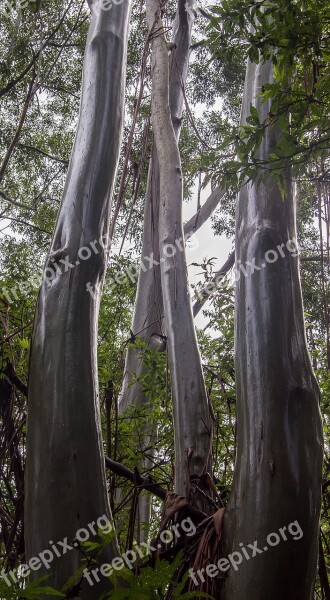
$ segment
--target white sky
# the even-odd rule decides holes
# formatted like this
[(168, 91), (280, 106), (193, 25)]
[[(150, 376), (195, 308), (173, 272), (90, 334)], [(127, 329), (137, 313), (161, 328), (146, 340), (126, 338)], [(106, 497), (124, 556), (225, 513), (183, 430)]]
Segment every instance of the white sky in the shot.
[[(192, 262), (201, 263), (204, 257), (208, 258), (215, 257), (214, 268), (216, 270), (220, 268), (227, 258), (232, 249), (232, 242), (224, 236), (215, 235), (212, 226), (211, 217), (197, 232), (195, 238), (197, 241), (197, 245), (194, 244), (193, 248), (186, 247), (186, 252), (188, 267), (189, 278), (190, 282), (195, 284), (203, 278), (197, 274), (201, 272), (200, 268), (191, 265)], [(183, 220), (187, 221), (196, 213), (197, 197), (197, 188), (196, 195), (189, 203), (184, 202), (183, 209)], [(206, 325), (206, 321), (201, 312), (195, 319), (196, 326), (200, 328)], [(206, 200), (210, 193), (209, 185), (201, 194), (201, 205)], [(219, 206), (221, 211), (221, 200)]]

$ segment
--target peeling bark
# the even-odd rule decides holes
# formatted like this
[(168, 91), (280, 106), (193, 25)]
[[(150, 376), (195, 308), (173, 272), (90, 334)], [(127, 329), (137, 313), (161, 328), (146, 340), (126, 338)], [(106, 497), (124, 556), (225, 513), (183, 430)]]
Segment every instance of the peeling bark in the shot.
[[(55, 543), (66, 538), (70, 544), (78, 531), (105, 514), (111, 518), (107, 495), (99, 414), (99, 399), (97, 375), (97, 328), (100, 294), (106, 263), (106, 251), (99, 242), (88, 260), (83, 260), (79, 252), (82, 247), (92, 248), (90, 243), (107, 235), (109, 225), (110, 205), (117, 168), (122, 137), (128, 26), (131, 2), (127, 0), (108, 11), (93, 11), (87, 40), (83, 72), (82, 95), (78, 127), (62, 201), (49, 254), (45, 266), (45, 275), (52, 268), (56, 274), (49, 283), (44, 279), (40, 291), (35, 319), (30, 360), (27, 439), (26, 498), (25, 514), (26, 532), (26, 552), (28, 560), (50, 547), (50, 539)], [(58, 589), (77, 571), (81, 556), (78, 550), (73, 549), (60, 558), (53, 557), (49, 571), (43, 568), (30, 574), (35, 578), (50, 573), (47, 583)], [(101, 583), (91, 587), (84, 579), (81, 590), (75, 597), (90, 600), (96, 599), (109, 584), (107, 578), (101, 578)], [(103, 554), (106, 561), (117, 554), (116, 542), (112, 543)], [(67, 256), (73, 267), (62, 268)], [(90, 282), (94, 293), (88, 293), (86, 286)]]

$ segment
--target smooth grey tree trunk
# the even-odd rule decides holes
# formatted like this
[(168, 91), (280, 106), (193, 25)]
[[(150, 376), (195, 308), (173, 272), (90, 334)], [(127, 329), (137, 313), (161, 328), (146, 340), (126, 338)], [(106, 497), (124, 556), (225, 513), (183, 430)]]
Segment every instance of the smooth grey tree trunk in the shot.
[[(292, 243), (286, 246), (288, 240), (296, 240), (296, 218), (294, 197), (288, 170), (286, 192), (283, 199), (277, 184), (270, 174), (264, 175), (259, 186), (249, 183), (243, 186), (238, 198), (236, 221), (236, 268), (245, 267), (249, 275), (241, 273), (236, 290), (236, 363), (238, 444), (233, 489), (225, 515), (222, 552), (225, 558), (230, 552), (241, 551), (240, 543), (246, 546), (255, 542), (262, 551), (248, 560), (244, 557), (237, 569), (231, 568), (225, 573), (221, 600), (312, 600), (317, 558), (322, 466), (322, 431), (319, 407), (319, 391), (307, 351), (298, 260)], [(262, 123), (272, 110), (269, 102), (262, 104), (258, 95), (264, 84), (272, 82), (273, 65), (269, 62), (256, 65), (248, 62), (242, 110), (242, 123), (249, 116), (251, 104), (257, 108)], [(267, 161), (275, 146), (278, 132), (270, 124), (258, 151), (258, 158)], [(287, 527), (296, 520), (303, 533), (301, 539), (294, 540)], [(251, 273), (247, 260), (260, 267)], [(279, 528), (285, 528), (283, 536)]]
[[(150, 261), (144, 261), (144, 266), (140, 270), (132, 326), (133, 335), (138, 335), (146, 344), (156, 348), (162, 345), (162, 339), (158, 337), (163, 335), (164, 331), (162, 323), (163, 317), (163, 309), (160, 270), (159, 239), (158, 231), (159, 209), (159, 168), (156, 148), (154, 143), (149, 169), (148, 182), (145, 206), (142, 257), (151, 257), (155, 263), (152, 268), (148, 268)], [(189, 0), (187, 4), (188, 11), (183, 1), (179, 0), (179, 5), (174, 26), (174, 37), (175, 48), (171, 54), (169, 82), (170, 90), (170, 106), (172, 122), (176, 137), (179, 137), (182, 117), (183, 99), (182, 85), (185, 85), (188, 69), (189, 51), (191, 39), (191, 32), (195, 15), (193, 8), (195, 0)], [(145, 366), (140, 354), (135, 350), (134, 346), (130, 346), (127, 352), (123, 385), (119, 402), (119, 412), (125, 411), (128, 407), (145, 403), (145, 395), (139, 384), (139, 378), (145, 373)], [(136, 384), (131, 385), (133, 378), (137, 379)]]
[(191, 490), (191, 476), (200, 476), (209, 468), (212, 433), (211, 414), (205, 387), (193, 319), (186, 265), (182, 219), (182, 202), (183, 190), (181, 166), (177, 140), (171, 118), (169, 91), (169, 73), (168, 50), (160, 14), (160, 4), (158, 0), (147, 0), (146, 8), (148, 28), (152, 37), (152, 122), (159, 163), (160, 181), (159, 233), (160, 241), (161, 267), (161, 278), (171, 378), (174, 418), (175, 448), (175, 491), (180, 495), (189, 497)]
[[(154, 143), (150, 160), (144, 217), (142, 260), (143, 266), (140, 270), (131, 331), (141, 339), (148, 349), (165, 350), (164, 337), (164, 315), (161, 284), (159, 243), (158, 229), (160, 188), (159, 183), (159, 167), (156, 147)], [(175, 46), (170, 55), (169, 89), (171, 118), (176, 138), (180, 135), (184, 97), (182, 87), (186, 84), (191, 40), (191, 33), (195, 16), (194, 0), (179, 0), (174, 26), (173, 38)], [(144, 358), (144, 352), (132, 345), (127, 350), (123, 383), (119, 401), (118, 413), (122, 414), (129, 408), (144, 408), (145, 412), (152, 411), (153, 407), (145, 392), (143, 382), (148, 372), (148, 365)], [(138, 431), (139, 445), (139, 453), (148, 448), (150, 454), (157, 439), (155, 424), (145, 419)], [(151, 495), (144, 494), (139, 500), (138, 510), (140, 523), (149, 523)], [(141, 468), (145, 470), (152, 468), (152, 461), (145, 457)], [(215, 196), (208, 205), (210, 211), (215, 209)], [(200, 222), (205, 220), (206, 209), (203, 210)], [(150, 258), (154, 263), (143, 259)], [(141, 538), (145, 534), (141, 531)]]
[[(42, 282), (35, 319), (30, 360), (27, 439), (25, 526), (27, 560), (50, 548), (50, 539), (55, 543), (66, 538), (70, 545), (77, 532), (103, 515), (111, 518), (107, 494), (100, 423), (97, 369), (97, 327), (101, 288), (106, 265), (106, 252), (99, 240), (108, 233), (111, 202), (122, 137), (128, 28), (131, 1), (126, 0), (107, 11), (93, 9), (86, 47), (79, 121), (62, 201), (44, 273), (49, 279)], [(48, 571), (44, 568), (30, 574), (35, 578), (51, 573), (48, 583), (58, 589), (74, 574), (79, 565), (81, 554), (73, 548), (60, 558), (54, 558)], [(107, 580), (101, 576), (101, 583), (92, 587), (84, 580), (79, 599), (92, 600), (108, 587)], [(104, 553), (105, 560), (118, 554), (115, 540)], [(80, 248), (89, 248), (92, 256), (84, 261), (88, 252)], [(67, 267), (67, 256), (72, 267)], [(85, 288), (89, 283), (92, 293)], [(90, 245), (96, 241), (95, 250)], [(56, 275), (52, 277), (51, 268)]]

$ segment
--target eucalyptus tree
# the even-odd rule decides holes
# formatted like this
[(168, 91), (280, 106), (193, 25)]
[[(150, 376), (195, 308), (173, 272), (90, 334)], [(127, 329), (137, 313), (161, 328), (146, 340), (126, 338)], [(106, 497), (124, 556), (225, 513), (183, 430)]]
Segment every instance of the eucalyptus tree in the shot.
[[(296, 211), (290, 170), (286, 173), (284, 197), (272, 173), (262, 174), (260, 182), (244, 184), (238, 196), (236, 219), (236, 258), (238, 271), (240, 265), (256, 264), (255, 272), (245, 277), (242, 269), (236, 288), (236, 370), (238, 445), (233, 487), (224, 522), (224, 550), (226, 554), (239, 548), (239, 544), (258, 539), (258, 546), (267, 547), (268, 536), (297, 521), (303, 533), (300, 541), (283, 537), (277, 547), (262, 552), (252, 561), (243, 561), (239, 572), (231, 568), (224, 582), (222, 596), (229, 600), (254, 597), (311, 599), (312, 595), (318, 554), (318, 533), (321, 497), (322, 457), (322, 430), (319, 406), (319, 390), (307, 351), (297, 252), (292, 252), (292, 246), (297, 250)], [(241, 118), (246, 125), (251, 110), (257, 110), (261, 121), (266, 122), (272, 104), (258, 99), (258, 90), (273, 82), (273, 65), (271, 60), (257, 65), (248, 61)], [(277, 143), (278, 128), (269, 124), (256, 154), (260, 160), (267, 162)]]
[[(139, 440), (136, 444), (143, 456), (144, 449), (155, 446), (157, 439), (155, 423), (146, 416), (152, 409), (152, 403), (148, 395), (146, 382), (150, 368), (144, 355), (149, 349), (164, 352), (167, 346), (166, 321), (163, 303), (163, 289), (161, 279), (161, 264), (164, 260), (164, 256), (160, 249), (159, 226), (159, 205), (160, 201), (159, 162), (156, 144), (154, 139), (150, 163), (144, 213), (143, 242), (141, 260), (148, 258), (148, 265), (143, 264), (140, 271), (131, 329), (134, 338), (127, 350), (123, 383), (118, 408), (120, 415), (135, 407), (144, 408), (142, 417), (145, 421), (145, 433), (142, 437), (139, 429)], [(192, 30), (196, 14), (195, 0), (184, 2), (180, 0), (178, 4), (172, 32), (173, 43), (169, 45), (169, 79), (168, 102), (174, 134), (177, 141), (179, 138), (183, 114), (185, 91), (191, 52), (191, 44)], [(205, 222), (216, 209), (225, 191), (217, 187), (204, 204), (183, 228), (183, 238), (176, 237), (175, 242), (175, 252), (182, 252), (186, 242)], [(139, 501), (139, 520), (148, 524), (150, 514), (150, 496), (144, 495)], [(151, 466), (151, 461), (147, 458), (142, 461), (142, 468), (147, 471)], [(135, 343), (136, 336), (143, 342), (144, 346)], [(181, 493), (185, 492), (182, 485), (177, 480)], [(186, 351), (190, 353), (190, 346), (186, 345)], [(190, 427), (190, 418), (187, 422), (187, 427)], [(177, 438), (181, 437), (177, 430)], [(152, 40), (152, 31), (149, 36)]]
[[(181, 165), (177, 141), (172, 124), (169, 102), (169, 76), (168, 49), (161, 17), (161, 7), (159, 2), (150, 0), (146, 6), (147, 22), (152, 41), (152, 88), (151, 107), (155, 140), (159, 164), (160, 186), (159, 228), (161, 263), (161, 278), (167, 342), (168, 346), (171, 376), (175, 446), (175, 491), (185, 497), (190, 495), (190, 475), (199, 477), (209, 468), (211, 457), (212, 425), (211, 412), (207, 397), (193, 319), (188, 283), (184, 245), (176, 252), (178, 242), (182, 244), (184, 239), (182, 220), (182, 209), (183, 191)], [(184, 10), (182, 4), (179, 9)]]
[[(147, 190), (145, 201), (142, 258), (146, 257), (153, 262), (151, 268), (146, 267), (140, 268), (137, 292), (131, 329), (134, 335), (139, 337), (148, 347), (164, 351), (166, 347), (160, 265), (159, 213), (160, 191), (158, 153), (154, 142), (150, 161)], [(182, 119), (183, 97), (183, 88), (186, 80), (190, 50), (192, 26), (195, 18), (194, 2), (186, 2), (179, 2), (174, 25), (173, 46), (170, 56), (169, 79), (169, 103), (173, 127), (178, 138)], [(149, 404), (144, 385), (147, 367), (142, 353), (147, 351), (132, 344), (128, 349), (125, 362), (124, 378), (119, 403), (119, 415), (129, 408), (143, 406), (147, 409)], [(146, 430), (142, 438), (142, 451), (156, 443), (155, 424), (147, 422), (143, 426)], [(144, 495), (139, 502), (139, 517), (142, 522), (148, 522), (150, 514), (150, 499)], [(150, 461), (143, 459), (143, 469), (150, 467)]]
[[(107, 258), (107, 242), (111, 201), (118, 163), (122, 132), (125, 89), (125, 74), (130, 4), (126, 1), (105, 12), (96, 1), (90, 3), (92, 11), (84, 62), (81, 104), (78, 127), (52, 243), (45, 265), (45, 276), (40, 290), (32, 340), (29, 378), (25, 518), (26, 553), (28, 560), (47, 548), (52, 540), (73, 540), (77, 532), (103, 515), (111, 519), (107, 494), (100, 426), (96, 352), (97, 323), (101, 289)], [(50, 581), (55, 588), (61, 588), (78, 569), (82, 556), (76, 543), (73, 549), (52, 561)], [(109, 585), (104, 577), (101, 584), (91, 587), (83, 578), (75, 596), (83, 598), (98, 598), (102, 590)], [(114, 541), (104, 552), (104, 557), (113, 557), (118, 550)], [(86, 250), (89, 258), (83, 262)]]

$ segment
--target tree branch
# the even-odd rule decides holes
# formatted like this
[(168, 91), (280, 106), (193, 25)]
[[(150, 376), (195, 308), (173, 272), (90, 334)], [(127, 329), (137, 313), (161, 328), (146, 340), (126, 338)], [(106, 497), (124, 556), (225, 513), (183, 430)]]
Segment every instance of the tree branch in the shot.
[(22, 72), (19, 76), (9, 82), (5, 87), (0, 90), (0, 98), (6, 94), (12, 89), (21, 81), (22, 81), (31, 69), (37, 60), (40, 54), (41, 50), (39, 50), (27, 66)]
[(59, 158), (49, 154), (46, 152), (36, 147), (24, 144), (18, 144), (18, 148), (26, 149), (40, 154), (54, 161), (56, 161), (65, 165), (66, 167), (69, 163), (70, 162), (68, 160)]
[(51, 39), (57, 32), (60, 28), (74, 0), (71, 1), (65, 10), (62, 17), (59, 22), (55, 29), (50, 33), (45, 42), (31, 60), (27, 66), (22, 72), (22, 73), (8, 83), (5, 87), (0, 90), (0, 98), (6, 94), (14, 88), (18, 83), (24, 79), (24, 78), (34, 65), (38, 59), (41, 53)]
[(198, 300), (194, 303), (193, 308), (193, 314), (195, 318), (205, 303), (217, 290), (220, 282), (230, 270), (234, 266), (235, 260), (235, 250), (229, 256), (227, 260), (221, 268), (215, 274), (211, 281), (207, 283), (204, 287), (198, 294)]
[(14, 136), (8, 148), (4, 158), (3, 163), (0, 169), (0, 183), (2, 182), (8, 163), (14, 151), (19, 139), (21, 132), (23, 126), (25, 121), (30, 102), (34, 92), (34, 83), (36, 78), (36, 74), (34, 74), (30, 83), (28, 91), (21, 114), (20, 118), (19, 123)]
[(220, 201), (223, 197), (226, 191), (218, 186), (211, 194), (205, 202), (204, 204), (188, 222), (184, 225), (184, 229), (185, 239), (189, 239), (208, 219), (210, 216), (216, 209)]
[[(136, 468), (134, 472), (120, 463), (114, 461), (105, 455), (105, 463), (106, 467), (119, 476), (129, 480), (143, 489), (152, 493), (163, 501), (166, 501), (167, 491), (158, 484), (150, 477), (142, 477)], [(197, 521), (200, 522), (209, 517), (205, 513), (195, 508), (188, 503), (183, 509), (193, 518)]]
[(13, 366), (11, 362), (7, 362), (6, 369), (5, 367), (4, 372), (11, 384), (17, 388), (26, 398), (28, 394), (28, 390), (27, 385), (24, 384), (17, 375)]
[(14, 218), (15, 217), (6, 216), (6, 219), (28, 226), (42, 233), (44, 233), (50, 236), (52, 236), (52, 234), (48, 231), (41, 228), (33, 224), (23, 220)]
[(14, 206), (28, 210), (32, 210), (32, 208), (7, 196), (7, 194), (1, 190), (0, 191), (0, 197), (1, 197), (7, 202), (13, 205)]

